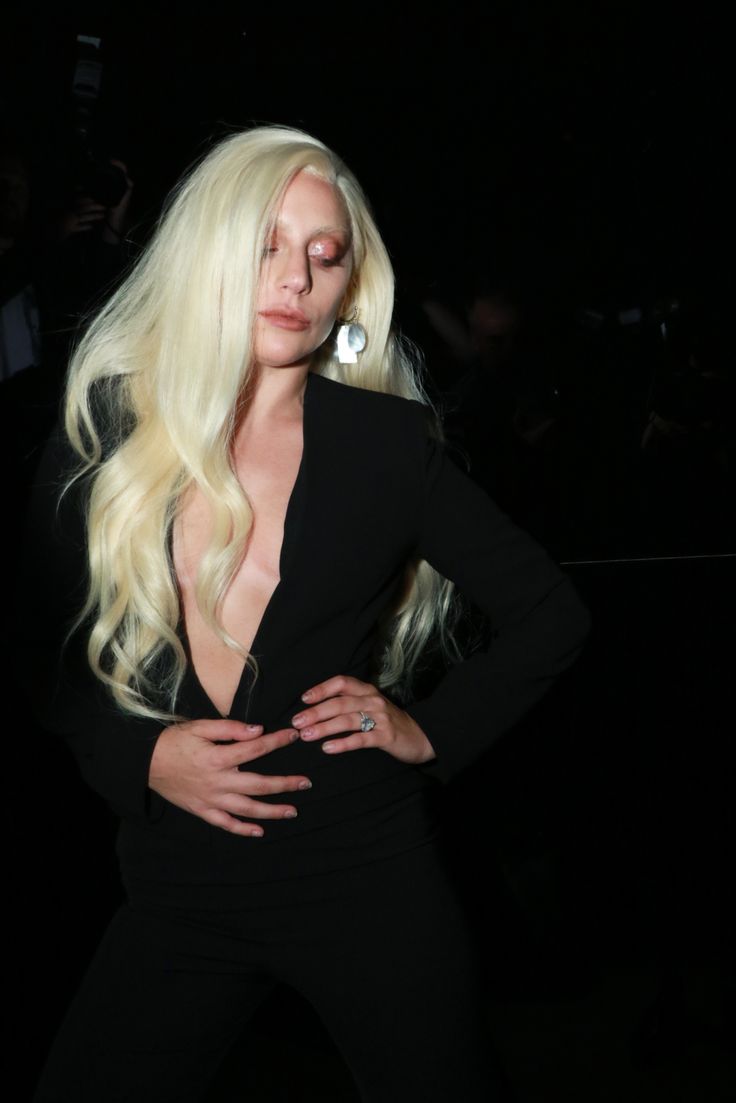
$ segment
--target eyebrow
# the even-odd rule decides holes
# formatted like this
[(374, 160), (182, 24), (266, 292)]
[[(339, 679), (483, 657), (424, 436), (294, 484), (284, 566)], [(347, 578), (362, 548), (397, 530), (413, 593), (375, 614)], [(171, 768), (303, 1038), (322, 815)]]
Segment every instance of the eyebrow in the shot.
[[(325, 225), (317, 228), (309, 237), (318, 237), (327, 234), (340, 234), (348, 240), (348, 244), (352, 242), (352, 233), (350, 228), (346, 226), (333, 226)], [(273, 228), (288, 228), (288, 223), (284, 224), (281, 219), (277, 219)]]
[(349, 238), (352, 236), (349, 227), (341, 226), (320, 226), (315, 232), (314, 236), (318, 236), (325, 234), (338, 233)]

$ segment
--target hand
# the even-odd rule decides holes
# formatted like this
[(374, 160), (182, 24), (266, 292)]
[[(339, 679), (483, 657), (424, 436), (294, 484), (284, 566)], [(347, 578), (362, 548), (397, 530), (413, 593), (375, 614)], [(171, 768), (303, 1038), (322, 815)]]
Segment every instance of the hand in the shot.
[(133, 193), (134, 183), (128, 173), (127, 167), (124, 162), (111, 158), (109, 163), (121, 170), (124, 175), (126, 183), (126, 190), (116, 207), (107, 208), (105, 224), (102, 235), (104, 240), (114, 243), (122, 238), (124, 234), (128, 211)]
[(238, 835), (256, 837), (263, 836), (263, 828), (236, 818), (244, 816), (265, 819), (293, 818), (298, 811), (291, 805), (277, 805), (258, 801), (252, 797), (311, 788), (309, 779), (302, 776), (271, 776), (239, 771), (237, 767), (285, 746), (297, 739), (299, 734), (290, 728), (263, 735), (262, 725), (248, 725), (235, 721), (223, 720), (197, 720), (170, 726), (163, 731), (156, 742), (149, 772), (149, 787), (170, 802), (213, 825)]
[(124, 162), (111, 158), (108, 163), (121, 170), (125, 179), (126, 189), (117, 205), (113, 207), (107, 207), (91, 197), (80, 192), (76, 194), (71, 208), (64, 212), (59, 223), (59, 237), (62, 241), (78, 233), (87, 232), (99, 226), (102, 240), (110, 244), (118, 244), (124, 235), (128, 212), (135, 183), (130, 177)]
[[(373, 685), (348, 676), (339, 675), (308, 689), (301, 697), (310, 707), (292, 717), (292, 722), (306, 742), (353, 730), (357, 733), (322, 744), (322, 751), (333, 754), (368, 748), (380, 748), (402, 762), (413, 764), (422, 764), (435, 758), (435, 752), (427, 737), (413, 718), (382, 695)], [(375, 721), (375, 726), (370, 732), (360, 732), (361, 711)]]
[(106, 208), (88, 196), (78, 195), (75, 200), (72, 208), (64, 212), (59, 223), (59, 238), (64, 240), (77, 233), (88, 232), (105, 220), (106, 216)]

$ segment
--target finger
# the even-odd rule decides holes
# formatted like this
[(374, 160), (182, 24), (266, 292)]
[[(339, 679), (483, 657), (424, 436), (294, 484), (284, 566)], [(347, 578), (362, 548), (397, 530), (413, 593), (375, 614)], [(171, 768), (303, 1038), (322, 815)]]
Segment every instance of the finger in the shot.
[(264, 833), (264, 829), (258, 825), (244, 822), (230, 815), (227, 812), (214, 810), (203, 818), (212, 825), (222, 828), (230, 833), (246, 837), (261, 838)]
[[(375, 692), (359, 696), (344, 696), (334, 697), (293, 716), (291, 721), (303, 737), (319, 738), (324, 735), (360, 729), (364, 713), (377, 722), (386, 712), (386, 700), (381, 694)], [(329, 728), (324, 723), (334, 721)]]
[(361, 730), (362, 717), (360, 711), (341, 714), (333, 718), (317, 723), (311, 723), (309, 727), (300, 729), (300, 736), (305, 741), (312, 741), (324, 738), (328, 736), (342, 734), (352, 731), (356, 732)]
[(225, 796), (219, 800), (220, 809), (230, 814), (249, 818), (275, 820), (284, 819), (294, 819), (298, 815), (297, 810), (293, 805), (285, 804), (272, 804), (259, 801), (233, 793)]
[(363, 711), (374, 713), (385, 709), (385, 699), (370, 685), (371, 693), (356, 695), (341, 694), (314, 705), (293, 715), (292, 720), (293, 725), (302, 731), (306, 726), (341, 715)]
[(232, 768), (254, 760), (292, 743), (298, 738), (298, 732), (292, 728), (288, 728), (256, 737), (248, 742), (242, 741), (237, 745), (228, 747), (223, 755), (223, 768)]
[(360, 696), (377, 691), (374, 686), (351, 676), (338, 675), (307, 689), (302, 695), (302, 699), (309, 704), (338, 694), (351, 694)]
[(336, 754), (378, 746), (378, 744), (368, 740), (365, 733), (357, 733), (338, 740), (331, 740), (323, 744), (321, 750), (328, 754)]
[(359, 709), (360, 698), (356, 696), (339, 695), (331, 697), (318, 704), (313, 705), (309, 708), (296, 713), (292, 717), (292, 724), (300, 729), (309, 724), (329, 719), (338, 715)]
[(228, 742), (232, 741), (243, 742), (251, 741), (263, 734), (263, 725), (257, 724), (247, 724), (237, 721), (220, 719), (222, 720), (203, 720), (197, 721), (193, 729), (198, 736), (216, 742)]
[(229, 791), (248, 796), (261, 796), (296, 791), (307, 791), (313, 787), (310, 779), (302, 775), (288, 776), (276, 776), (245, 772), (238, 772), (232, 779), (228, 778), (227, 785)]

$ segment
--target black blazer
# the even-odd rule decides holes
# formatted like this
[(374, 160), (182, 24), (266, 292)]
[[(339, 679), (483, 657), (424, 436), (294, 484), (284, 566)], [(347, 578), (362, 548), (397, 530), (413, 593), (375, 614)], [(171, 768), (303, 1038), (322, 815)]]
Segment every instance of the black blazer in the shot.
[[(304, 451), (286, 515), (278, 584), (252, 644), (262, 672), (255, 682), (245, 673), (235, 696), (231, 717), (264, 724), (266, 732), (290, 725), (305, 688), (341, 672), (368, 680), (379, 619), (395, 595), (409, 557), (423, 556), (491, 618), (491, 645), (452, 668), (425, 698), (404, 706), (430, 739), (438, 757), (425, 767), (408, 767), (375, 748), (332, 757), (301, 741), (255, 761), (250, 768), (273, 774), (306, 773), (315, 785), (309, 793), (288, 795), (300, 808), (298, 820), (267, 822), (265, 838), (277, 841), (360, 814), (452, 777), (475, 761), (492, 742), (513, 726), (577, 657), (589, 629), (589, 615), (568, 578), (530, 536), (513, 524), (476, 483), (459, 469), (436, 440), (421, 402), (351, 387), (310, 372), (304, 396)], [(148, 768), (161, 724), (123, 715), (86, 668), (81, 641), (70, 647), (59, 665), (60, 640), (84, 593), (84, 531), (81, 492), (67, 496), (57, 512), (58, 486), (73, 457), (59, 432), (52, 437), (40, 465), (31, 508), (20, 633), (25, 636), (21, 669), (42, 724), (67, 739), (86, 780), (140, 836), (151, 828), (195, 842), (216, 836), (253, 846), (173, 806), (147, 788)], [(218, 717), (190, 663), (178, 709), (191, 718)]]

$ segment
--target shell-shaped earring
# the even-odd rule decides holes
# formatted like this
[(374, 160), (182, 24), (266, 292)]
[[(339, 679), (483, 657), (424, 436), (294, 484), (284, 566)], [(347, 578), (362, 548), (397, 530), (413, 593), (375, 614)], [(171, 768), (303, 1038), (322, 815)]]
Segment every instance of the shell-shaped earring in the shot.
[(342, 364), (352, 364), (357, 363), (359, 353), (363, 351), (367, 341), (365, 329), (359, 323), (341, 324), (338, 330), (336, 342), (338, 361)]
[(338, 329), (336, 339), (336, 349), (338, 361), (342, 364), (352, 364), (357, 363), (357, 354), (363, 351), (367, 342), (367, 336), (364, 327), (357, 322), (358, 311), (355, 307), (350, 315), (341, 322)]

